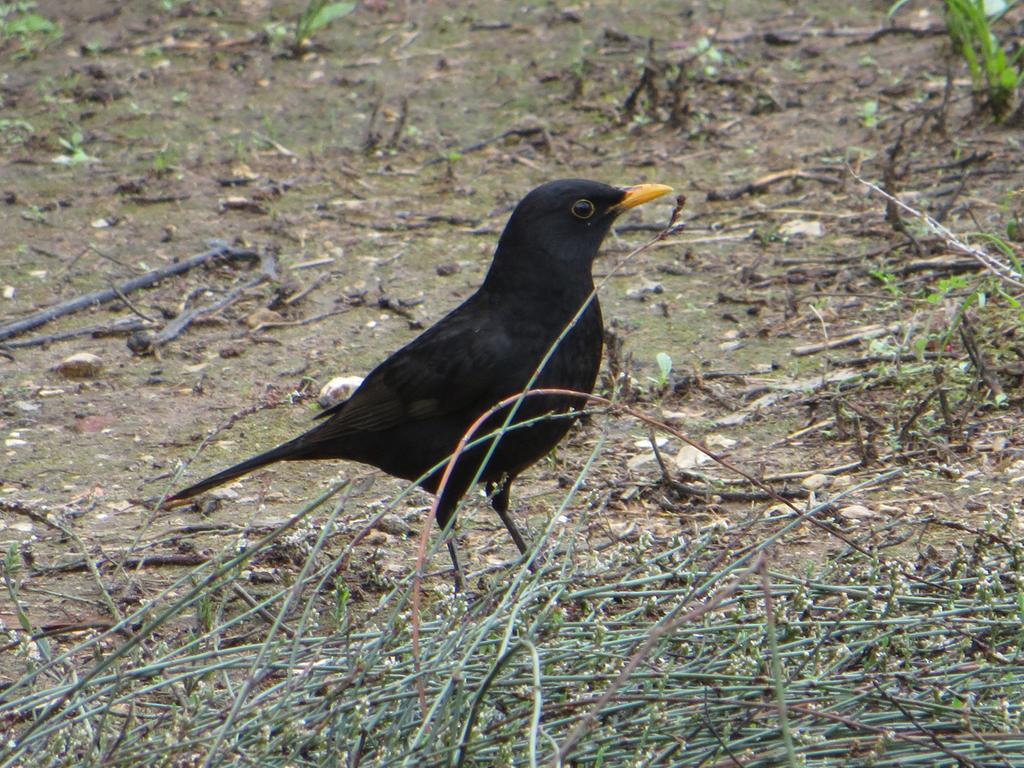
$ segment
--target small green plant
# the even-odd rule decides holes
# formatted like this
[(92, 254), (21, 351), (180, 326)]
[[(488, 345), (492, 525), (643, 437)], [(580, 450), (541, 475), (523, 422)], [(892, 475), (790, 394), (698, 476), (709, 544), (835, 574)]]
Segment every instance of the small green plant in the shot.
[(756, 242), (762, 245), (767, 245), (773, 243), (782, 242), (783, 238), (779, 232), (778, 227), (771, 223), (766, 223), (755, 228), (751, 238)]
[(277, 21), (267, 23), (264, 27), (264, 32), (268, 41), (274, 49), (285, 45), (284, 41), (290, 37), (291, 33), (288, 24)]
[(349, 602), (351, 595), (350, 591), (346, 584), (339, 580), (335, 583), (333, 591), (333, 603), (331, 613), (331, 617), (334, 628), (340, 628), (349, 616)]
[(452, 150), (445, 156), (446, 170), (446, 177), (449, 179), (454, 179), (456, 166), (463, 157), (461, 153), (456, 150)]
[(25, 120), (18, 118), (8, 118), (6, 119), (0, 119), (0, 144), (12, 145), (23, 143), (34, 131), (33, 126)]
[(173, 148), (163, 148), (154, 155), (152, 166), (153, 171), (159, 175), (165, 174), (173, 170), (178, 161), (178, 151)]
[[(25, 572), (24, 563), (17, 544), (11, 542), (5, 555), (0, 561), (0, 572), (9, 598), (19, 625), (26, 636), (31, 637), (37, 634), (28, 613), (23, 607), (20, 597), (20, 588)], [(48, 641), (41, 637), (35, 640), (36, 647), (40, 654), (42, 661), (47, 661), (52, 657)]]
[(962, 291), (970, 287), (971, 280), (965, 275), (954, 275), (949, 277), (943, 278), (938, 281), (933, 291), (926, 295), (926, 302), (933, 304), (937, 304), (954, 293)]
[(796, 57), (790, 57), (782, 60), (782, 65), (785, 70), (795, 73), (801, 73), (806, 70), (805, 63), (800, 59)]
[(326, 0), (309, 0), (305, 9), (296, 20), (292, 53), (297, 56), (305, 50), (311, 38), (318, 32), (324, 29), (332, 22), (351, 13), (355, 8), (356, 2), (330, 2)]
[(36, 2), (14, 2), (16, 3), (0, 4), (0, 43), (14, 38), (20, 42), (21, 48), (15, 57), (22, 58), (30, 56), (38, 49), (60, 38), (61, 30), (57, 24), (44, 16), (34, 12)]
[(861, 119), (862, 123), (865, 127), (870, 129), (878, 126), (880, 120), (878, 116), (879, 102), (876, 100), (868, 100), (863, 103), (861, 107)]
[(1020, 64), (1022, 49), (1018, 49), (1014, 54), (1008, 55), (992, 30), (992, 25), (1004, 15), (1015, 3), (1002, 0), (946, 0), (946, 18), (947, 28), (955, 50), (962, 56), (968, 65), (975, 93), (984, 94), (987, 104), (997, 121), (1003, 119), (1009, 111), (1024, 79)]
[(65, 165), (81, 165), (96, 162), (97, 158), (88, 154), (85, 150), (83, 144), (84, 139), (82, 133), (76, 130), (67, 138), (59, 137), (58, 142), (66, 152), (53, 158), (54, 163)]
[(897, 277), (895, 274), (882, 270), (871, 270), (869, 273), (871, 277), (878, 281), (887, 292), (895, 298), (899, 298), (903, 296), (903, 291), (899, 284)]
[(198, 601), (196, 605), (196, 625), (199, 630), (203, 632), (209, 632), (211, 628), (215, 625), (216, 616), (214, 603), (210, 595), (203, 595)]
[(1008, 239), (1015, 242), (1024, 242), (1024, 221), (1020, 216), (1015, 214), (1006, 224), (1006, 234)]
[(671, 382), (671, 376), (673, 368), (673, 363), (671, 357), (665, 352), (658, 352), (655, 358), (658, 370), (656, 378), (650, 379), (655, 385), (659, 393), (664, 393), (668, 388)]
[(704, 74), (709, 77), (713, 77), (718, 74), (719, 66), (724, 63), (724, 57), (721, 51), (715, 47), (714, 43), (710, 38), (702, 36), (697, 41), (688, 51), (691, 55), (702, 63)]
[(35, 223), (46, 223), (47, 220), (45, 214), (38, 205), (28, 205), (19, 213), (22, 219)]

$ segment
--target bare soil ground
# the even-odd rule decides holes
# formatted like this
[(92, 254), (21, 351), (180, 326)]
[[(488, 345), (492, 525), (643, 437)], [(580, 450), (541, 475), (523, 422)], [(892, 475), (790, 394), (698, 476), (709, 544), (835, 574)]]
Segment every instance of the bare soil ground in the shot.
[[(687, 230), (621, 266), (600, 292), (611, 340), (604, 390), (687, 433), (780, 491), (840, 497), (827, 523), (863, 545), (943, 558), (943, 552), (1018, 504), (1024, 469), (1020, 423), (1022, 354), (1019, 307), (980, 267), (904, 214), (899, 223), (853, 174), (881, 183), (957, 232), (1002, 232), (1020, 213), (1020, 134), (992, 122), (977, 105), (932, 3), (914, 4), (889, 23), (885, 3), (730, 3), (722, 10), (672, 2), (588, 3), (560, 10), (548, 3), (367, 3), (315, 36), (312, 48), (293, 57), (281, 30), (296, 10), (265, 2), (149, 2), (40, 2), (35, 12), (60, 24), (60, 39), (0, 39), (0, 324), (204, 252), (215, 239), (255, 250), (263, 259), (211, 263), (6, 339), (0, 353), (0, 543), (20, 547), (27, 567), (20, 594), (33, 626), (63, 642), (112, 619), (102, 591), (127, 610), (197, 563), (218, 557), (283, 519), (342, 475), (376, 478), (351, 501), (332, 546), (340, 548), (401, 490), (401, 484), (350, 463), (277, 466), (244, 480), (207, 508), (156, 512), (139, 504), (306, 429), (320, 385), (334, 376), (360, 375), (455, 305), (478, 285), (510, 207), (529, 189), (547, 179), (577, 175), (619, 184), (660, 181), (687, 195)], [(548, 461), (528, 472), (515, 487), (515, 514), (543, 526), (601, 437), (605, 443), (568, 515), (588, 514), (592, 542), (647, 533), (656, 538), (764, 516), (769, 531), (776, 500), (670, 437), (654, 456), (645, 425), (597, 413)], [(416, 535), (430, 499), (414, 492), (390, 523), (360, 544), (347, 577), (357, 600), (374, 595), (414, 568)], [(508, 562), (515, 552), (487, 507), (473, 499), (460, 519), (459, 536), (474, 571)], [(606, 245), (599, 275), (667, 223), (667, 206), (650, 206), (624, 221)], [(846, 546), (818, 528), (803, 528), (777, 549), (778, 567), (804, 567)], [(100, 357), (98, 373), (68, 379), (59, 362), (83, 351)], [(155, 349), (139, 339), (196, 310), (192, 324)], [(284, 552), (257, 568), (269, 582), (286, 582), (296, 566)], [(17, 624), (6, 595), (0, 599), (0, 623)], [(20, 661), (9, 657), (0, 675), (16, 678)], [(671, 356), (671, 375), (660, 375), (656, 354)]]

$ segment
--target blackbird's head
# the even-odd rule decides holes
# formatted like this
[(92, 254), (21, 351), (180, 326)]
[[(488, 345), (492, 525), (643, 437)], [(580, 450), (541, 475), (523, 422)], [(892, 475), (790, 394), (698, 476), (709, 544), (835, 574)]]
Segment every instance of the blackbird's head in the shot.
[(505, 267), (517, 270), (531, 269), (557, 278), (584, 270), (588, 278), (592, 263), (602, 242), (617, 217), (632, 208), (655, 199), (672, 191), (670, 187), (658, 184), (645, 184), (621, 188), (582, 179), (565, 179), (546, 183), (529, 192), (515, 208), (500, 239), (492, 271), (502, 273)]

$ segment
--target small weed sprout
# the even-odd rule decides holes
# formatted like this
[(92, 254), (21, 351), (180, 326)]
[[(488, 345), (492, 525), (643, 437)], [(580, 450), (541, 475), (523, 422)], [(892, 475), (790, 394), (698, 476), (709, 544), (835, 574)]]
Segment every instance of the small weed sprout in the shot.
[(0, 119), (0, 144), (12, 145), (23, 143), (34, 131), (32, 124), (20, 118), (10, 118), (6, 119)]
[(15, 2), (0, 5), (0, 43), (13, 39), (18, 41), (22, 48), (15, 54), (15, 58), (28, 58), (39, 49), (59, 39), (63, 35), (59, 25), (44, 16), (33, 12), (36, 2)]
[(863, 103), (861, 109), (861, 120), (864, 127), (871, 129), (876, 128), (881, 120), (878, 115), (879, 103), (877, 100), (868, 100)]
[(454, 149), (445, 156), (446, 168), (446, 177), (449, 179), (455, 179), (455, 168), (458, 162), (462, 159), (462, 154)]
[(349, 617), (349, 604), (351, 593), (347, 585), (340, 580), (335, 583), (333, 591), (333, 600), (331, 616), (334, 628), (340, 628)]
[(326, 28), (330, 23), (351, 13), (357, 5), (353, 2), (329, 2), (325, 0), (309, 0), (308, 4), (296, 21), (292, 49), (293, 56), (298, 56), (307, 48), (313, 35)]
[(665, 393), (670, 384), (673, 367), (673, 363), (671, 358), (666, 352), (662, 351), (657, 354), (655, 359), (658, 367), (657, 377), (651, 380), (656, 386), (659, 393)]
[(80, 165), (97, 162), (97, 158), (88, 154), (83, 147), (84, 138), (82, 133), (76, 130), (67, 138), (59, 137), (58, 142), (65, 151), (65, 154), (58, 155), (53, 158), (52, 162), (63, 165)]
[(701, 36), (697, 41), (694, 46), (691, 47), (690, 52), (694, 57), (702, 61), (704, 74), (709, 77), (715, 77), (718, 73), (719, 66), (724, 63), (724, 57), (721, 51), (715, 47), (714, 43), (710, 38)]
[(903, 296), (903, 291), (898, 282), (896, 275), (890, 272), (882, 270), (873, 270), (868, 274), (873, 278), (879, 282), (884, 290), (886, 290), (893, 298), (899, 298)]

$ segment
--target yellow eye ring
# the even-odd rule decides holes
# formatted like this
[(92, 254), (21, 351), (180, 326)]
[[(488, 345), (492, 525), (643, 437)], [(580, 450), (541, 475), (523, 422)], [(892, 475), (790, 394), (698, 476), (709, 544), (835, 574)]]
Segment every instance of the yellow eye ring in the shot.
[(594, 205), (590, 200), (584, 199), (580, 199), (575, 202), (571, 209), (572, 214), (577, 218), (585, 220), (593, 216), (596, 209)]

